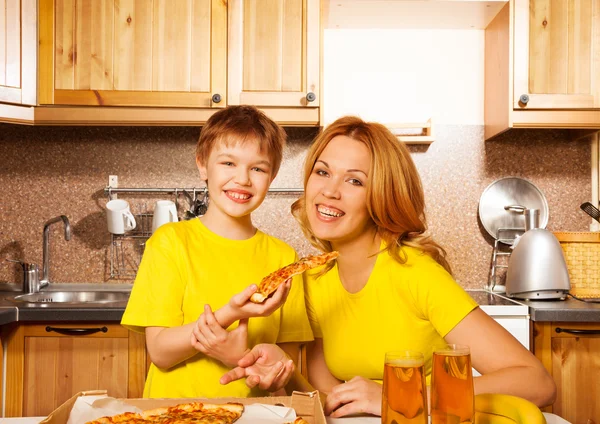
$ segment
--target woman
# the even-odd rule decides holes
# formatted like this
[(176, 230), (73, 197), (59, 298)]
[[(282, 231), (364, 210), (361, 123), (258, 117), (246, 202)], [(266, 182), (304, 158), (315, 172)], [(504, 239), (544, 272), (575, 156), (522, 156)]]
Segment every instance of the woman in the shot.
[[(338, 250), (340, 255), (336, 262), (309, 276), (306, 286), (307, 309), (316, 340), (307, 347), (307, 365), (309, 381), (315, 388), (328, 394), (324, 412), (334, 418), (360, 412), (381, 415), (383, 359), (385, 351), (410, 349), (423, 352), (426, 360), (426, 373), (430, 375), (432, 348), (443, 343), (454, 343), (470, 346), (473, 366), (483, 375), (474, 379), (474, 393), (506, 393), (526, 398), (539, 406), (551, 404), (555, 396), (555, 384), (540, 362), (502, 327), (480, 309), (465, 291), (453, 280), (445, 251), (427, 235), (424, 196), (419, 175), (408, 151), (384, 126), (352, 117), (344, 117), (334, 122), (319, 136), (311, 147), (305, 165), (304, 196), (293, 204), (292, 211), (312, 245), (324, 251)], [(272, 360), (284, 358), (272, 352)]]

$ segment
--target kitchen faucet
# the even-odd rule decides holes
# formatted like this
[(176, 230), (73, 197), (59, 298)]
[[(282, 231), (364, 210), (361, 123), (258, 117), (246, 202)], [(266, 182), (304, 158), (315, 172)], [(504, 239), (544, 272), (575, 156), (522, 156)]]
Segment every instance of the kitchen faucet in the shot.
[(64, 214), (60, 216), (56, 217), (49, 220), (45, 223), (43, 233), (43, 273), (42, 278), (40, 281), (39, 288), (42, 288), (48, 286), (50, 282), (49, 279), (49, 230), (51, 225), (58, 222), (63, 222), (64, 224), (65, 240), (69, 241), (71, 237), (71, 228), (70, 223), (68, 219)]

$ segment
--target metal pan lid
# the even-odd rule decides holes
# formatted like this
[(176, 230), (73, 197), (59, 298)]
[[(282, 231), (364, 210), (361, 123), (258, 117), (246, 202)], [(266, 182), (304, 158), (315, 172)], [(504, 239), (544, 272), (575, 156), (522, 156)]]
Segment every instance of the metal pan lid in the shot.
[(515, 235), (523, 233), (525, 229), (525, 216), (505, 210), (505, 206), (520, 205), (528, 209), (536, 209), (540, 210), (539, 223), (540, 228), (546, 228), (549, 216), (549, 210), (547, 200), (541, 191), (532, 183), (527, 180), (516, 177), (508, 177), (493, 181), (483, 192), (479, 201), (479, 217), (483, 226), (492, 237), (511, 245)]

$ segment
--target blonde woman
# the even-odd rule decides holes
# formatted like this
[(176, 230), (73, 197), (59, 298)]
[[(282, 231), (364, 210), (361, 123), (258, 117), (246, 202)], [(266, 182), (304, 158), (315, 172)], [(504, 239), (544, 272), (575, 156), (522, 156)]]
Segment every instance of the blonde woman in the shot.
[(553, 403), (555, 395), (555, 384), (540, 362), (502, 327), (480, 309), (467, 293), (453, 280), (445, 251), (427, 233), (424, 196), (420, 178), (408, 150), (382, 125), (363, 121), (355, 117), (344, 117), (331, 124), (316, 140), (308, 153), (304, 170), (305, 195), (293, 204), (292, 211), (312, 245), (323, 251), (340, 251), (339, 258), (309, 277), (305, 286), (307, 310), (315, 339), (307, 348), (307, 365), (309, 381), (315, 388), (328, 394), (324, 412), (334, 418), (356, 413), (381, 414), (382, 377), (384, 352), (394, 350), (416, 350), (425, 353), (427, 375), (431, 372), (432, 347), (446, 342), (470, 346), (473, 366), (483, 375), (474, 379), (475, 393), (505, 393), (523, 397), (540, 406)]

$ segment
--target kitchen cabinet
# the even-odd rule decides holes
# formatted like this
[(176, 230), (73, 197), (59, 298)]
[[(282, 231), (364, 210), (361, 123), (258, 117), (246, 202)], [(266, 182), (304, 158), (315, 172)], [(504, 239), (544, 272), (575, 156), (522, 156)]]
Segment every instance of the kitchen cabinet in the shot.
[(595, 423), (600, 421), (600, 406), (598, 402), (600, 391), (597, 381), (600, 370), (600, 323), (588, 323), (534, 322), (534, 353), (542, 362), (555, 381), (557, 388), (557, 397), (555, 403), (546, 410), (562, 417), (571, 423)]
[(30, 416), (45, 416), (76, 393), (83, 390), (106, 389), (109, 395), (115, 397), (142, 397), (147, 367), (147, 359), (144, 336), (130, 331), (116, 323), (91, 323), (33, 323), (11, 324), (2, 328), (2, 336), (6, 343), (6, 376), (5, 417)]
[(79, 0), (39, 0), (39, 99), (31, 119), (34, 124), (96, 125), (198, 125), (205, 121), (217, 110), (231, 104), (251, 104), (259, 107), (278, 123), (285, 125), (315, 125), (319, 124), (320, 86), (320, 59), (321, 33), (319, 0), (235, 0), (227, 2), (220, 0), (109, 0), (94, 2)]
[(36, 11), (36, 0), (0, 0), (0, 102), (16, 104), (35, 105), (36, 101), (37, 40), (36, 36), (37, 32)]
[(63, 105), (207, 107), (223, 107), (226, 93), (227, 4), (220, 0), (159, 0), (153, 1), (127, 0), (123, 1), (39, 0), (40, 38), (40, 104)]
[(317, 107), (320, 101), (319, 89), (320, 15), (319, 0), (288, 0), (284, 1), (262, 0), (232, 0), (228, 2), (230, 22), (229, 31), (228, 72), (228, 104), (250, 104), (269, 107), (273, 106), (296, 107), (302, 106)]
[(600, 19), (600, 0), (574, 1), (528, 0), (510, 0), (487, 27), (485, 31), (485, 139), (490, 138), (510, 128), (600, 128), (600, 26), (596, 24)]

